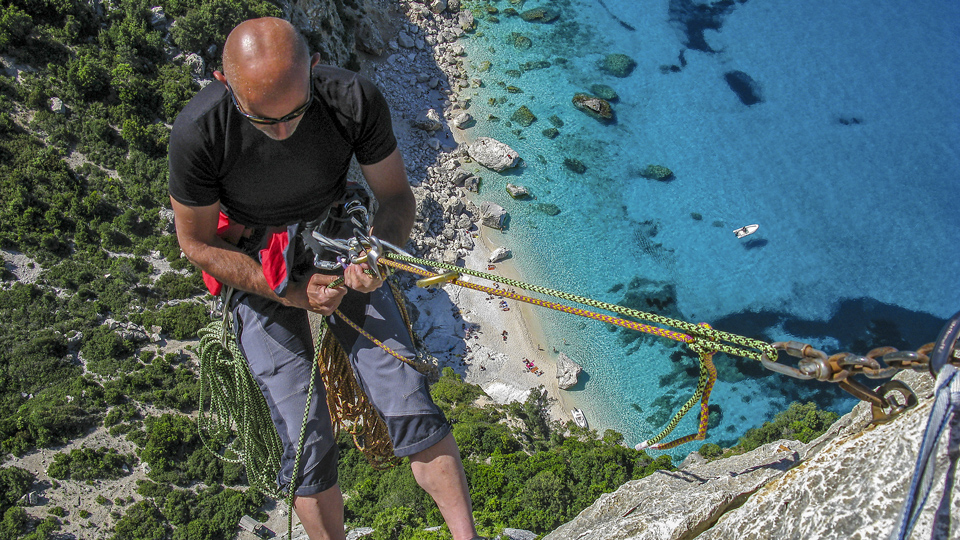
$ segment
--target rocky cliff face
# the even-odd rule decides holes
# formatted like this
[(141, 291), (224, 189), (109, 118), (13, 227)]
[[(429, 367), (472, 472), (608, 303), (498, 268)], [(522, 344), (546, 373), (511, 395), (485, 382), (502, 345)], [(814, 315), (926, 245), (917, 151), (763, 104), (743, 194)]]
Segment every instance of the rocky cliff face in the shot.
[(388, 26), (391, 10), (396, 10), (396, 3), (388, 0), (285, 0), (280, 3), (285, 17), (311, 37), (311, 43), (321, 54), (325, 63), (345, 66), (356, 61), (356, 50), (379, 56), (383, 52), (385, 43), (380, 31)]
[[(794, 441), (774, 442), (744, 455), (707, 463), (695, 453), (675, 472), (660, 471), (647, 478), (626, 484), (615, 492), (603, 496), (572, 521), (546, 536), (544, 540), (683, 539), (713, 540), (728, 539), (885, 539), (894, 527), (910, 483), (933, 394), (933, 380), (929, 375), (906, 372), (897, 377), (913, 388), (921, 403), (886, 425), (870, 426), (870, 407), (863, 402), (835, 423), (827, 433), (807, 445)], [(935, 504), (942, 496), (948, 457), (942, 443), (936, 458), (936, 472), (930, 497), (911, 538), (930, 538)], [(959, 537), (960, 497), (954, 492), (950, 507), (953, 539)]]

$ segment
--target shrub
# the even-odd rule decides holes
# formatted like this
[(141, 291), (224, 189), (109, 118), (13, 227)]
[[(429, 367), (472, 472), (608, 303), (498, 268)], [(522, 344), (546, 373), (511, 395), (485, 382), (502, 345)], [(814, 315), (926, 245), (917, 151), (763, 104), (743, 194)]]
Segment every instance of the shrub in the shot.
[(740, 452), (749, 451), (768, 443), (783, 439), (792, 439), (807, 443), (824, 433), (839, 417), (836, 413), (819, 410), (814, 402), (803, 404), (795, 402), (790, 405), (788, 409), (777, 414), (772, 422), (765, 422), (761, 427), (748, 430), (734, 450)]

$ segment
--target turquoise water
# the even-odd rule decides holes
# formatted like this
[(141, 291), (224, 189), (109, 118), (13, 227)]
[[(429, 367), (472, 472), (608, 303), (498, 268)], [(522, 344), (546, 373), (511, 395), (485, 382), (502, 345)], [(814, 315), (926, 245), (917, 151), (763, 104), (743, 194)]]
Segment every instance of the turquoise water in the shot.
[[(664, 314), (765, 340), (800, 339), (832, 353), (847, 349), (861, 354), (879, 343), (913, 349), (935, 338), (944, 320), (960, 308), (957, 192), (960, 150), (960, 5), (954, 2), (870, 0), (795, 2), (780, 0), (704, 3), (691, 0), (527, 2), (519, 5), (504, 1), (466, 4), (478, 13), (497, 7), (499, 22), (480, 20), (477, 32), (463, 39), (472, 78), (481, 78), (484, 86), (466, 91), (476, 123), (469, 136), (492, 136), (514, 147), (526, 165), (502, 175), (484, 170), (480, 198), (503, 205), (512, 216), (502, 241), (513, 249), (525, 280), (655, 312), (647, 298), (658, 298)], [(621, 430), (630, 446), (654, 435), (696, 388), (696, 361), (671, 342), (638, 336), (597, 323), (544, 310), (541, 317), (549, 341), (585, 366), (585, 380), (570, 393), (595, 428)], [(762, 371), (754, 362), (716, 355), (720, 378), (710, 403), (717, 405), (707, 441), (726, 445), (794, 400), (812, 400), (843, 413), (854, 402), (829, 384), (799, 381)], [(598, 83), (615, 89), (615, 122), (605, 124), (575, 109), (570, 100)], [(615, 77), (597, 66), (610, 52), (628, 55), (637, 65), (627, 77)], [(549, 24), (527, 22), (504, 12), (510, 6), (522, 11), (541, 6), (557, 10), (560, 18)], [(514, 202), (502, 188), (508, 182), (526, 185), (536, 198)], [(669, 182), (641, 176), (649, 164), (666, 166), (675, 173)], [(538, 119), (526, 128), (509, 119), (524, 104)], [(761, 224), (756, 234), (737, 240), (731, 230), (750, 223)], [(696, 430), (695, 409), (673, 434), (679, 437)], [(749, 77), (756, 104), (728, 77)], [(555, 139), (544, 136), (553, 115), (563, 122)], [(577, 159), (587, 168), (581, 175), (565, 166), (564, 159)], [(518, 49), (514, 33), (528, 37), (533, 46)], [(678, 456), (700, 447), (695, 442), (674, 452)], [(560, 208), (557, 216), (544, 213), (546, 203)]]

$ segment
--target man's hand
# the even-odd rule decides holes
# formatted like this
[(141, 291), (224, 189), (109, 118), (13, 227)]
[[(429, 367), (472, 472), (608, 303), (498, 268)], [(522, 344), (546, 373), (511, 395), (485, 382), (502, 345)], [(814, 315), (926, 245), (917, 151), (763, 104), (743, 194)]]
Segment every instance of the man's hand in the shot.
[(359, 264), (351, 264), (345, 270), (344, 274), (345, 284), (350, 288), (365, 293), (373, 292), (383, 284), (383, 279), (379, 279), (372, 275), (365, 273), (370, 267), (366, 262)]
[(347, 291), (345, 287), (330, 288), (326, 286), (339, 278), (335, 275), (329, 275), (316, 273), (310, 276), (309, 281), (292, 284), (283, 300), (283, 304), (294, 307), (298, 307), (327, 316), (332, 314), (336, 310)]

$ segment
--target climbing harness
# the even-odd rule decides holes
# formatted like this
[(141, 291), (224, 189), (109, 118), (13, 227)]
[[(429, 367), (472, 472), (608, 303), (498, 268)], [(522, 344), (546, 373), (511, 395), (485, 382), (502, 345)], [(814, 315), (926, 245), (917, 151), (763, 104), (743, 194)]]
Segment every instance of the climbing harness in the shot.
[(950, 358), (960, 336), (960, 311), (945, 326), (932, 350), (929, 365), (936, 378), (935, 396), (919, 451), (913, 477), (895, 529), (890, 536), (890, 540), (904, 540), (910, 536), (932, 488), (935, 461), (939, 444), (944, 433), (948, 433), (947, 440), (948, 469), (945, 475), (944, 490), (934, 515), (931, 539), (936, 540), (945, 540), (950, 537), (950, 527), (951, 495), (956, 476), (957, 463), (960, 458), (960, 371), (951, 363)]

